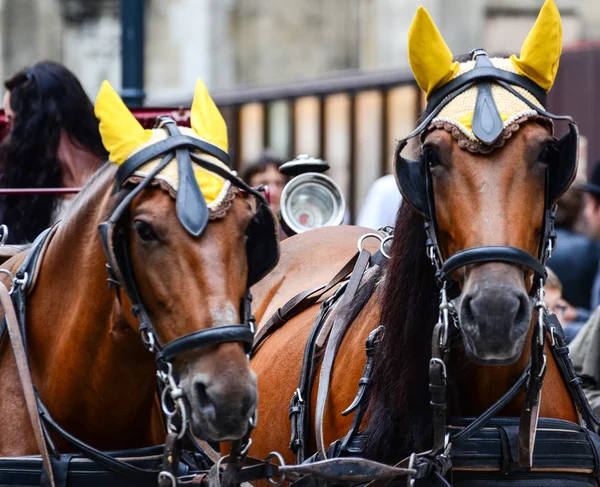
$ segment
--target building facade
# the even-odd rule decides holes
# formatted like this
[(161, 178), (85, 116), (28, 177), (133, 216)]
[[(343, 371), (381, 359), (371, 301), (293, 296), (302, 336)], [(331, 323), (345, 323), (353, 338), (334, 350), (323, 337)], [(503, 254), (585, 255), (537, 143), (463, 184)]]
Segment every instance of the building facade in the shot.
[[(492, 52), (514, 52), (518, 50), (539, 10), (543, 0), (169, 0), (145, 0), (145, 77), (146, 103), (152, 105), (189, 103), (196, 76), (202, 77), (212, 91), (225, 91), (247, 86), (284, 83), (301, 79), (312, 79), (348, 70), (380, 70), (404, 68), (407, 64), (406, 39), (409, 25), (416, 8), (421, 2), (430, 11), (453, 52), (461, 53), (480, 45)], [(4, 78), (25, 65), (39, 59), (51, 59), (64, 63), (79, 76), (88, 92), (93, 96), (103, 79), (108, 79), (116, 86), (121, 85), (119, 0), (0, 0), (0, 46), (3, 54), (0, 64), (0, 76)], [(563, 15), (565, 47), (583, 42), (600, 41), (600, 3), (596, 0), (556, 0)]]

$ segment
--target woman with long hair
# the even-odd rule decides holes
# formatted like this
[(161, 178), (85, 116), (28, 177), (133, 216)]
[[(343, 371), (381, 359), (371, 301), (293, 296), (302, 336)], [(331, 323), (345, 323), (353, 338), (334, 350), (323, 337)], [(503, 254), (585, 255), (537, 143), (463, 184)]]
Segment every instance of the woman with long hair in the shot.
[[(3, 83), (7, 91), (4, 97), (4, 109), (10, 128), (9, 134), (0, 147), (0, 187), (8, 188), (81, 187), (105, 159), (107, 155), (99, 134), (99, 122), (94, 114), (93, 105), (76, 77), (67, 69), (58, 63), (43, 61), (34, 64), (18, 72)], [(33, 240), (38, 234), (61, 217), (68, 207), (72, 195), (10, 195), (2, 198), (2, 211), (1, 222), (9, 226), (9, 243), (20, 243)]]

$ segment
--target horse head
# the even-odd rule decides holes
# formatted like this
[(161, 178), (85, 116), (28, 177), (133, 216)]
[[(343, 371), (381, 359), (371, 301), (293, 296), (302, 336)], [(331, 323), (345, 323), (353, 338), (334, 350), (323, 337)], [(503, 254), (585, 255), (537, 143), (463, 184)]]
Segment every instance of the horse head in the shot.
[(187, 418), (194, 434), (204, 439), (218, 441), (241, 439), (250, 432), (255, 417), (257, 396), (255, 375), (250, 368), (247, 356), (253, 339), (253, 327), (248, 289), (276, 263), (278, 254), (274, 220), (262, 195), (243, 183), (229, 167), (226, 125), (202, 82), (198, 80), (191, 113), (191, 128), (178, 127), (171, 118), (162, 118), (154, 130), (144, 130), (106, 81), (101, 88), (96, 105), (102, 138), (112, 162), (118, 165), (114, 194), (104, 222), (99, 229), (109, 267), (110, 281), (124, 289), (123, 308), (133, 310), (128, 315), (128, 324), (138, 333), (149, 350), (156, 354), (163, 391), (161, 399), (164, 410), (179, 412), (184, 429)]
[[(399, 144), (396, 160), (397, 178), (404, 198), (425, 217), (429, 253), (437, 269), (438, 280), (449, 300), (448, 311), (454, 312), (469, 358), (481, 364), (511, 364), (519, 358), (532, 322), (532, 310), (543, 303), (544, 264), (554, 245), (553, 205), (574, 179), (577, 162), (577, 129), (568, 117), (555, 116), (545, 111), (546, 92), (552, 87), (558, 66), (562, 43), (560, 15), (552, 0), (547, 0), (518, 57), (491, 58), (482, 50), (475, 50), (466, 58), (455, 60), (428, 13), (421, 7), (415, 16), (409, 35), (409, 56), (412, 69), (419, 86), (427, 93), (428, 103), (423, 121), (417, 129)], [(410, 138), (420, 136), (421, 152), (419, 161), (408, 161), (399, 154)], [(569, 120), (569, 133), (559, 140), (553, 138), (553, 120)]]

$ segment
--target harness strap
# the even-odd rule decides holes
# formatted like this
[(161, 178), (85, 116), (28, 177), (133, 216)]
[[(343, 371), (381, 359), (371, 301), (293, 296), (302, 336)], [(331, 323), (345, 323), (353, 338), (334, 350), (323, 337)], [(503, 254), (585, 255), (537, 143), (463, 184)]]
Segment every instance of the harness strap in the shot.
[(321, 458), (325, 459), (326, 457), (323, 434), (323, 419), (325, 407), (328, 395), (333, 366), (336, 355), (343, 338), (350, 324), (347, 315), (348, 308), (355, 296), (360, 284), (363, 275), (369, 263), (371, 255), (367, 250), (362, 249), (359, 254), (343, 297), (340, 303), (340, 309), (336, 316), (325, 352), (319, 378), (319, 383), (317, 397), (315, 419), (316, 440), (317, 444), (317, 451)]
[(370, 389), (369, 390), (373, 362), (380, 337), (378, 336), (384, 334), (384, 325), (379, 325), (376, 329), (372, 331), (366, 341), (365, 350), (367, 358), (365, 364), (363, 375), (359, 381), (359, 387), (353, 403), (344, 411), (341, 413), (344, 417), (354, 411), (354, 415), (352, 424), (348, 432), (341, 442), (340, 449), (343, 453), (347, 452), (353, 439), (357, 436), (368, 404)]
[(317, 341), (326, 322), (331, 319), (331, 313), (345, 287), (341, 285), (334, 295), (324, 301), (321, 305), (320, 310), (305, 346), (298, 388), (292, 397), (288, 414), (290, 421), (291, 431), (290, 448), (292, 452), (296, 454), (296, 463), (301, 464), (308, 456), (311, 407), (310, 406), (310, 399), (318, 362), (316, 358), (318, 347)]
[(435, 325), (432, 337), (432, 356), (429, 366), (429, 389), (431, 398), (430, 405), (432, 412), (433, 446), (431, 451), (435, 453), (444, 451), (446, 440), (446, 416), (447, 406), (446, 389), (447, 383), (446, 360), (446, 354), (441, 345), (442, 333), (444, 333), (444, 323), (440, 321)]
[(26, 351), (19, 326), (16, 314), (10, 295), (6, 286), (2, 283), (0, 286), (0, 303), (4, 312), (4, 317), (10, 339), (25, 400), (30, 420), (37, 446), (40, 452), (49, 483), (51, 487), (55, 487), (55, 480), (48, 450), (37, 407), (36, 394), (33, 384), (28, 364)]
[[(545, 343), (545, 331), (542, 323), (538, 329), (534, 330), (531, 343), (531, 367), (525, 400), (520, 418), (518, 440), (518, 461), (521, 466), (532, 467), (536, 432), (540, 406), (541, 395), (546, 368), (546, 359), (544, 347)], [(543, 312), (538, 309), (538, 313)]]
[(142, 476), (150, 478), (156, 478), (160, 470), (144, 469), (117, 459), (85, 443), (69, 433), (60, 426), (52, 417), (47, 409), (37, 396), (37, 405), (41, 419), (55, 431), (64, 439), (84, 453), (87, 457), (106, 468), (114, 472), (126, 475), (138, 477)]
[(283, 307), (279, 308), (269, 320), (257, 331), (254, 342), (252, 353), (254, 354), (266, 338), (282, 326), (288, 321), (313, 305), (325, 294), (345, 279), (354, 267), (359, 257), (358, 251), (331, 280), (328, 284), (319, 286), (302, 292), (290, 299)]
[(451, 435), (450, 440), (453, 444), (458, 444), (467, 440), (483, 428), (489, 421), (493, 417), (503, 409), (518, 393), (527, 381), (531, 368), (531, 364), (529, 363), (516, 382), (502, 397), (480, 416), (459, 432)]
[(554, 313), (546, 316), (544, 323), (547, 331), (551, 336), (550, 348), (557, 364), (562, 377), (566, 384), (576, 405), (588, 428), (593, 424), (600, 426), (600, 420), (593, 411), (582, 388), (582, 381), (575, 371), (569, 355), (569, 350), (566, 344), (564, 332), (558, 319)]

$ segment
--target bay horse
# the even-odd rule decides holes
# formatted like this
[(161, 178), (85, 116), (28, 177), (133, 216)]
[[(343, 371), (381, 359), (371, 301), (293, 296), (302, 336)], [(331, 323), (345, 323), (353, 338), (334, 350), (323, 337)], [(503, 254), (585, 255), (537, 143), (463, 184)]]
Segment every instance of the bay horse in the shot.
[[(26, 302), (26, 341), (31, 374), (39, 397), (56, 422), (70, 434), (97, 449), (121, 450), (161, 444), (166, 433), (157, 396), (157, 359), (175, 378), (174, 390), (178, 388), (192, 432), (199, 438), (215, 441), (237, 440), (248, 435), (254, 421), (256, 405), (256, 379), (246, 354), (253, 335), (245, 311), (249, 307), (247, 289), (277, 262), (278, 252), (274, 222), (262, 195), (247, 187), (228, 167), (226, 126), (202, 82), (198, 80), (192, 110), (192, 129), (177, 127), (171, 119), (163, 119), (158, 129), (144, 130), (107, 82), (102, 85), (96, 105), (102, 139), (111, 157), (78, 195), (66, 217), (47, 236), (36, 266), (29, 275)], [(9, 341), (5, 335), (0, 344), (0, 456), (33, 454), (38, 452)], [(6, 276), (14, 275), (32, 250), (17, 254), (2, 266), (2, 281), (9, 287), (17, 285)], [(60, 452), (78, 450), (51, 431)]]
[[(448, 362), (449, 416), (478, 416), (500, 399), (518, 381), (530, 358), (530, 349), (523, 345), (535, 335), (544, 298), (539, 293), (552, 230), (552, 205), (574, 178), (577, 162), (577, 131), (572, 123), (568, 134), (559, 141), (552, 137), (552, 119), (561, 119), (543, 110), (544, 95), (552, 86), (561, 51), (560, 15), (552, 0), (547, 0), (518, 57), (490, 59), (482, 49), (455, 60), (430, 17), (420, 6), (409, 32), (409, 59), (418, 84), (427, 93), (429, 103), (420, 126), (399, 144), (395, 162), (396, 174), (404, 199), (397, 217), (390, 256), (360, 288), (344, 313), (350, 324), (336, 355), (323, 414), (323, 447), (345, 436), (354, 418), (340, 414), (354, 401), (365, 364), (365, 341), (380, 324), (384, 326), (370, 378), (370, 400), (362, 423), (364, 456), (388, 463), (431, 448), (433, 433), (428, 374), (431, 364), (432, 333), (441, 313), (439, 282), (454, 311), (456, 327), (448, 330), (451, 349)], [(254, 352), (252, 366), (258, 376), (260, 415), (269, 418), (254, 431), (251, 455), (262, 457), (272, 450), (281, 451), (286, 462), (296, 460), (290, 448), (290, 427), (288, 401), (297, 396), (305, 346), (320, 309), (320, 302), (288, 319), (263, 340)], [(307, 232), (283, 241), (280, 264), (254, 289), (258, 333), (298, 292), (328, 283), (355, 253), (358, 239), (371, 230), (352, 227), (334, 227)], [(548, 354), (539, 416), (579, 422), (579, 414), (552, 355)], [(421, 151), (419, 161), (406, 161), (400, 153), (409, 139), (420, 135)], [(323, 372), (317, 370), (314, 387), (303, 398), (313, 419)], [(500, 411), (503, 416), (520, 416), (526, 396), (521, 391)], [(318, 452), (318, 432), (313, 421), (309, 424), (307, 456)]]

